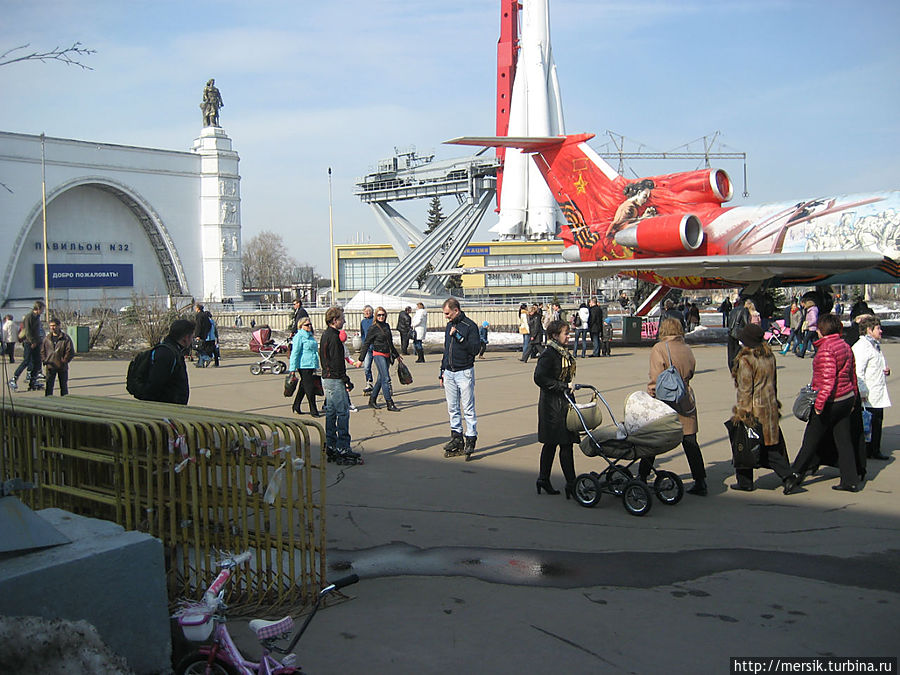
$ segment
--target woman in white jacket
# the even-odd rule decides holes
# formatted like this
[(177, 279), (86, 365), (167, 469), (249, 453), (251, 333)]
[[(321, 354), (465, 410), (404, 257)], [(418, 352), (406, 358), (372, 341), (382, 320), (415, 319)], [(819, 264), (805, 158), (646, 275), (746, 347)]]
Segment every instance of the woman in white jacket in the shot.
[(411, 322), (411, 328), (414, 332), (414, 350), (417, 355), (416, 362), (424, 362), (424, 352), (423, 341), (425, 337), (427, 329), (427, 313), (422, 302), (419, 302), (415, 313)]
[(856, 371), (860, 394), (864, 407), (872, 414), (871, 427), (871, 441), (867, 442), (867, 455), (871, 458), (885, 460), (890, 458), (880, 451), (884, 408), (891, 406), (886, 383), (886, 376), (891, 375), (881, 348), (882, 327), (879, 319), (872, 314), (857, 318), (862, 335), (852, 348), (856, 364)]

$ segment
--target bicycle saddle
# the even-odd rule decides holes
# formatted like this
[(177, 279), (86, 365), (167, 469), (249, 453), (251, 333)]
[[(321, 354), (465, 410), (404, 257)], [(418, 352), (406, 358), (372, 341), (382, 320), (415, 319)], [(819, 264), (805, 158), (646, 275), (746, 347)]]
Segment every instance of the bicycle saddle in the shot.
[(255, 633), (260, 640), (268, 639), (289, 633), (293, 630), (294, 626), (293, 617), (287, 616), (282, 619), (273, 621), (258, 619), (251, 620), (248, 625), (251, 630)]

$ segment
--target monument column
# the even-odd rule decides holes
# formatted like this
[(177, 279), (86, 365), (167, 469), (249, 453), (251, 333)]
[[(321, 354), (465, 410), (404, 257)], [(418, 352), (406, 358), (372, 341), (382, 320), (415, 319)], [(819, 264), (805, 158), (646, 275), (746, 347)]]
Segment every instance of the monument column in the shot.
[(208, 126), (203, 128), (200, 135), (193, 143), (192, 151), (201, 156), (200, 227), (202, 259), (203, 294), (201, 299), (205, 301), (220, 301), (225, 298), (242, 299), (241, 237), (239, 156), (232, 148), (232, 141), (219, 126)]

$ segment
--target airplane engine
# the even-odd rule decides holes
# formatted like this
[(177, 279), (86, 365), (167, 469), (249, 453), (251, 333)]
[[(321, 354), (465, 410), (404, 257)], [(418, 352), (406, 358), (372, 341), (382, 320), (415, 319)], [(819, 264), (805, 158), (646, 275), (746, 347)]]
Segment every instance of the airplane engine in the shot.
[(674, 254), (693, 251), (700, 247), (704, 238), (704, 232), (700, 219), (692, 214), (668, 214), (643, 219), (631, 226), (615, 234), (615, 242), (622, 246), (647, 252), (663, 254)]
[[(658, 176), (650, 178), (658, 188), (672, 195), (671, 200), (673, 204), (698, 204), (705, 203), (720, 204), (730, 200), (733, 195), (733, 184), (727, 172), (721, 169), (705, 169), (694, 171)], [(658, 201), (668, 201), (666, 197), (654, 193), (651, 197), (651, 202)]]

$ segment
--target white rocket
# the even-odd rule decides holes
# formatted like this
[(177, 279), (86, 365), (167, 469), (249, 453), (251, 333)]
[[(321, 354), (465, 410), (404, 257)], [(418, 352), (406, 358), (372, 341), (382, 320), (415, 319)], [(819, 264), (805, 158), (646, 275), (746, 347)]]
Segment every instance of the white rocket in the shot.
[[(565, 134), (561, 99), (556, 68), (551, 51), (549, 25), (549, 0), (522, 0), (522, 24), (518, 55), (510, 105), (508, 136), (550, 136)], [(489, 230), (498, 234), (501, 239), (552, 239), (563, 221), (549, 188), (534, 165), (531, 157), (513, 148), (506, 150), (500, 206), (499, 222)]]

